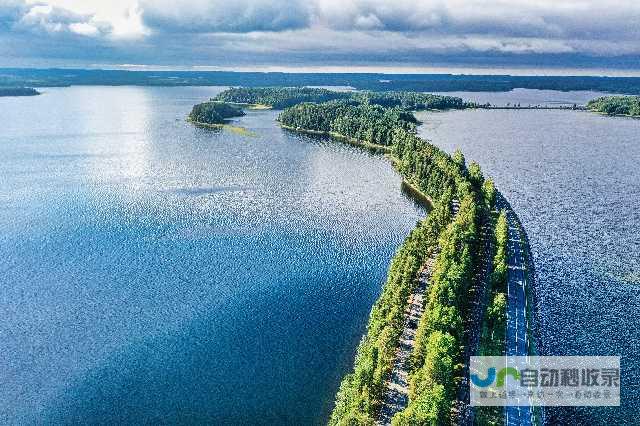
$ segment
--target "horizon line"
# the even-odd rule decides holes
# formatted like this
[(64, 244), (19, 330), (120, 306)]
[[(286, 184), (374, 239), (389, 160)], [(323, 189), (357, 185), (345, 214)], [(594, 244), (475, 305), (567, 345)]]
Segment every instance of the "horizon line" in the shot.
[(376, 74), (399, 75), (437, 75), (476, 76), (489, 75), (493, 76), (546, 77), (607, 77), (611, 78), (640, 77), (640, 70), (628, 69), (577, 68), (559, 67), (555, 68), (543, 67), (538, 68), (524, 67), (484, 67), (436, 66), (429, 67), (408, 65), (404, 66), (371, 65), (359, 66), (346, 66), (338, 65), (318, 66), (296, 65), (290, 66), (270, 65), (248, 66), (226, 66), (192, 65), (185, 66), (149, 64), (91, 64), (86, 66), (77, 65), (63, 66), (0, 66), (1, 69), (45, 70), (50, 69), (63, 69), (115, 71), (180, 72), (219, 72), (256, 73), (309, 74)]

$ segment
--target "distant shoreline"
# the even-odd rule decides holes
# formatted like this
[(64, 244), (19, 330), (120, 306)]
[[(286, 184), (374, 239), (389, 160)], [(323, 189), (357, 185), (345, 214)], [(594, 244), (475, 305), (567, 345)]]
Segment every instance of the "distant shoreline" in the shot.
[(424, 74), (406, 73), (402, 74), (376, 73), (319, 73), (309, 72), (305, 73), (230, 71), (111, 70), (70, 68), (50, 69), (0, 68), (0, 85), (18, 87), (59, 87), (80, 85), (141, 86), (160, 86), (175, 87), (179, 86), (272, 87), (330, 86), (351, 87), (357, 90), (388, 91), (447, 92), (465, 91), (470, 92), (507, 92), (518, 88), (527, 89), (568, 91), (585, 90), (625, 94), (640, 94), (640, 77), (612, 77), (576, 75), (572, 76), (564, 75), (550, 76), (495, 74), (487, 75), (439, 73)]
[(41, 95), (41, 92), (33, 88), (27, 87), (0, 87), (0, 97), (19, 97), (36, 96)]

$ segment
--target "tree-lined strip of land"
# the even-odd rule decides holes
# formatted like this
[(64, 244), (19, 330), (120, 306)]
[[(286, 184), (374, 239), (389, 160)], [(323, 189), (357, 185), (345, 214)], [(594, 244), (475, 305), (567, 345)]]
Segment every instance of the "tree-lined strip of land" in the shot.
[[(300, 104), (284, 110), (277, 120), (289, 128), (333, 134), (345, 138), (388, 147), (392, 161), (403, 178), (432, 201), (433, 210), (410, 234), (394, 256), (382, 294), (372, 309), (366, 333), (358, 348), (353, 372), (344, 377), (337, 398), (330, 424), (372, 424), (379, 420), (393, 366), (397, 364), (400, 339), (405, 331), (407, 302), (420, 284), (418, 273), (431, 257), (436, 257), (424, 296), (424, 312), (419, 319), (412, 346), (407, 375), (409, 399), (405, 406), (394, 408), (393, 424), (435, 424), (451, 417), (462, 372), (464, 337), (464, 318), (469, 308), (468, 292), (478, 259), (478, 223), (494, 197), (492, 183), (486, 183), (478, 165), (473, 163), (467, 167), (463, 155), (451, 156), (415, 134), (415, 119), (409, 111), (397, 106), (390, 108), (350, 99), (319, 104)], [(452, 205), (457, 205), (457, 215), (453, 215)]]

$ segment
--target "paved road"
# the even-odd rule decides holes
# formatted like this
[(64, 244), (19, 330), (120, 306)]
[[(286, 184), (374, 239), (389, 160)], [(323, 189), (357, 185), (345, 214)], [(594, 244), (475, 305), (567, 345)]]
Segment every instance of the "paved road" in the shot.
[[(525, 273), (526, 269), (526, 261), (523, 251), (522, 236), (517, 218), (511, 209), (507, 209), (507, 219), (509, 228), (508, 257), (507, 310), (506, 355), (511, 356), (524, 356), (529, 355), (529, 324), (527, 324), (527, 300), (526, 295), (527, 277)], [(510, 426), (528, 426), (533, 424), (533, 408), (526, 406), (508, 406), (505, 410), (505, 425)]]

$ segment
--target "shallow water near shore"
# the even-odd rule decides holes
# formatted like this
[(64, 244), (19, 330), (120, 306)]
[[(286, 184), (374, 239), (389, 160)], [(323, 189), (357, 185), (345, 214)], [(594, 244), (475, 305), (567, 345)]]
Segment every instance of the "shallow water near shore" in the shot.
[[(612, 117), (581, 111), (505, 111), (470, 110), (416, 114), (423, 123), (419, 133), (450, 153), (460, 147), (468, 161), (475, 160), (482, 165), (485, 175), (492, 177), (521, 219), (529, 237), (537, 270), (543, 352), (552, 355), (621, 355), (621, 408), (572, 409), (549, 409), (549, 420), (563, 424), (637, 424), (637, 414), (640, 407), (640, 286), (637, 278), (640, 272), (639, 202), (640, 193), (640, 120)], [(457, 93), (463, 97), (495, 104), (535, 102), (548, 105), (581, 103), (601, 93), (533, 91), (520, 90), (508, 93)]]
[(228, 424), (321, 424), (326, 420), (342, 376), (349, 371), (370, 310), (379, 293), (393, 252), (425, 212), (401, 190), (401, 180), (384, 157), (355, 147), (284, 131), (275, 124), (276, 111), (250, 111), (232, 124), (252, 134), (195, 128), (184, 120), (192, 105), (218, 93), (219, 88), (75, 87), (44, 90), (40, 97), (0, 100), (0, 272), (1, 299), (0, 423), (125, 423), (182, 422)]

